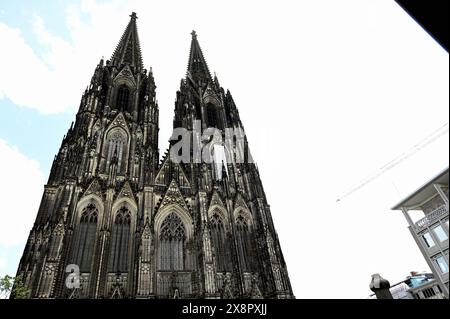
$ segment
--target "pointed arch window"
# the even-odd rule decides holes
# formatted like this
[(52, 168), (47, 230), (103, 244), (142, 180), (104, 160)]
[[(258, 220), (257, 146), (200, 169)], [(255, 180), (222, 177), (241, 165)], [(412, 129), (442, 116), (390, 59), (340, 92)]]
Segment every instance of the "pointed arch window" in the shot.
[(92, 259), (93, 254), (96, 240), (96, 233), (98, 218), (98, 210), (94, 204), (89, 204), (82, 212), (78, 229), (78, 234), (76, 242), (76, 246), (74, 252), (74, 261), (79, 267), (81, 272), (90, 272)]
[(208, 103), (206, 106), (207, 119), (207, 123), (209, 127), (215, 127), (217, 128), (219, 124), (218, 121), (217, 111), (216, 106), (212, 103)]
[(117, 110), (122, 111), (130, 111), (129, 109), (130, 91), (128, 87), (124, 84), (123, 84), (121, 85), (120, 85), (117, 92), (116, 105)]
[(186, 239), (186, 233), (185, 228), (180, 218), (176, 213), (172, 212), (166, 217), (161, 226), (159, 238), (160, 243), (159, 248), (159, 270), (184, 270), (184, 246)]
[(116, 132), (112, 133), (108, 140), (108, 149), (107, 162), (107, 166), (108, 168), (110, 164), (114, 156), (117, 158), (117, 173), (121, 173), (122, 162), (123, 156), (124, 147), (126, 142), (125, 136), (119, 131), (114, 131)]
[(117, 212), (112, 229), (111, 244), (108, 266), (108, 272), (128, 272), (128, 261), (130, 238), (131, 216), (130, 211), (125, 207), (123, 207)]
[(211, 239), (215, 255), (217, 271), (222, 272), (228, 270), (227, 263), (227, 254), (225, 242), (226, 242), (226, 237), (225, 228), (222, 219), (215, 212), (210, 219), (210, 225)]
[(252, 251), (251, 247), (252, 239), (252, 235), (247, 220), (243, 216), (239, 216), (236, 221), (236, 234), (238, 253), (240, 258), (242, 270), (247, 272), (251, 270), (251, 265)]

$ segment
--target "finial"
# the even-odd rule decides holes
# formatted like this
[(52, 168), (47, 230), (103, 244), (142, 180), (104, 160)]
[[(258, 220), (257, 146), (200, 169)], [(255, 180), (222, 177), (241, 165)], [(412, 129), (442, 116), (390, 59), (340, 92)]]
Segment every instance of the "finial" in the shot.
[(192, 39), (196, 39), (197, 37), (196, 31), (194, 29), (191, 33), (192, 37)]
[(137, 19), (137, 16), (135, 12), (131, 12), (133, 13), (129, 16), (134, 20)]

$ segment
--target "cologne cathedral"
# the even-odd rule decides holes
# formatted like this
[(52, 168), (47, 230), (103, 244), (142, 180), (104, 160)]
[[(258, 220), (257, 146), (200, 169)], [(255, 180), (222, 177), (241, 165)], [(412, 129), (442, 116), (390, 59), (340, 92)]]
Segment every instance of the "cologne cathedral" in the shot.
[[(28, 298), (294, 298), (287, 270), (257, 167), (249, 158), (247, 139), (244, 139), (244, 161), (225, 160), (205, 162), (172, 160), (176, 139), (171, 141), (166, 152), (160, 157), (158, 145), (159, 111), (155, 93), (156, 86), (152, 70), (148, 71), (143, 66), (136, 23), (137, 15), (133, 14), (110, 60), (101, 59), (96, 67), (90, 83), (82, 96), (76, 118), (62, 141), (59, 151), (54, 159), (35, 222), (29, 236), (17, 273), (27, 288)], [(195, 123), (201, 122), (200, 133), (210, 128), (223, 132), (225, 128), (243, 128), (237, 108), (229, 91), (222, 88), (216, 76), (211, 76), (196, 35), (193, 30), (186, 75), (176, 93), (173, 127), (193, 131)], [(200, 148), (211, 147), (212, 142), (199, 139)], [(221, 148), (212, 147), (212, 152)]]

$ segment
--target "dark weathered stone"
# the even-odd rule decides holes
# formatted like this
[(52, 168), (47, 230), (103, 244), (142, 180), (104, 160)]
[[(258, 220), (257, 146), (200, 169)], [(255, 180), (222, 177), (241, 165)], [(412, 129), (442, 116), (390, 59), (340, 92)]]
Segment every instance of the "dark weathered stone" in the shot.
[[(17, 272), (24, 276), (31, 298), (240, 298), (292, 298), (293, 294), (286, 267), (256, 165), (248, 161), (237, 163), (232, 161), (221, 167), (214, 163), (176, 163), (169, 151), (177, 144), (173, 141), (160, 161), (158, 145), (158, 107), (155, 95), (156, 86), (151, 69), (148, 73), (143, 67), (136, 25), (137, 15), (133, 15), (111, 59), (99, 62), (89, 85), (83, 94), (75, 122), (68, 131), (54, 160), (35, 223), (32, 229)], [(211, 77), (195, 33), (193, 31), (187, 74), (177, 93), (173, 126), (192, 130), (195, 120), (202, 120), (201, 132), (209, 126), (224, 129), (228, 127), (242, 127), (238, 112), (230, 93), (221, 87), (216, 77)], [(246, 138), (244, 152), (249, 153)]]

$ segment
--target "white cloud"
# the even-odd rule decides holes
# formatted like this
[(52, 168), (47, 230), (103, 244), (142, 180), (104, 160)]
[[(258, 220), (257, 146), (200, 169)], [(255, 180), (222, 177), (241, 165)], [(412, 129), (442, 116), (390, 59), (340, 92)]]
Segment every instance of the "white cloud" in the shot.
[(0, 174), (2, 182), (0, 184), (0, 201), (2, 205), (0, 212), (0, 247), (7, 247), (25, 243), (36, 216), (42, 194), (44, 182), (44, 178), (38, 163), (34, 160), (28, 158), (24, 155), (15, 147), (10, 145), (5, 141), (0, 138)]
[[(42, 57), (36, 54), (35, 50), (24, 39), (20, 29), (10, 27), (4, 23), (0, 22), (0, 38), (8, 44), (2, 48), (0, 63), (0, 99), (8, 97), (15, 105), (36, 109), (42, 113), (47, 114), (62, 112), (68, 110), (74, 110), (78, 105), (84, 88), (88, 85), (93, 71), (101, 56), (100, 52), (96, 51), (96, 37), (77, 37), (78, 28), (87, 27), (71, 22), (71, 34), (74, 38), (74, 42), (69, 42), (51, 33), (46, 29), (45, 22), (41, 17), (34, 15), (32, 22), (34, 34), (43, 52)], [(91, 67), (80, 68), (80, 65)], [(72, 17), (69, 12), (68, 17)]]
[[(15, 28), (10, 28), (5, 24), (0, 22), (0, 36), (8, 45), (2, 48), (0, 63), (0, 67), (2, 71), (0, 75), (0, 96), (7, 97), (16, 105), (33, 108), (38, 110), (43, 113), (51, 113), (60, 112), (75, 104), (79, 97), (74, 97), (73, 89), (79, 87), (79, 84), (73, 88), (69, 74), (64, 72), (69, 69), (53, 63), (51, 53), (45, 61), (38, 57), (32, 49), (24, 40), (20, 30)], [(51, 42), (52, 48), (58, 47), (59, 54), (65, 55), (69, 49), (60, 41), (55, 41), (52, 39), (45, 39)], [(43, 33), (39, 35), (44, 40)], [(63, 80), (67, 85), (61, 85)]]

